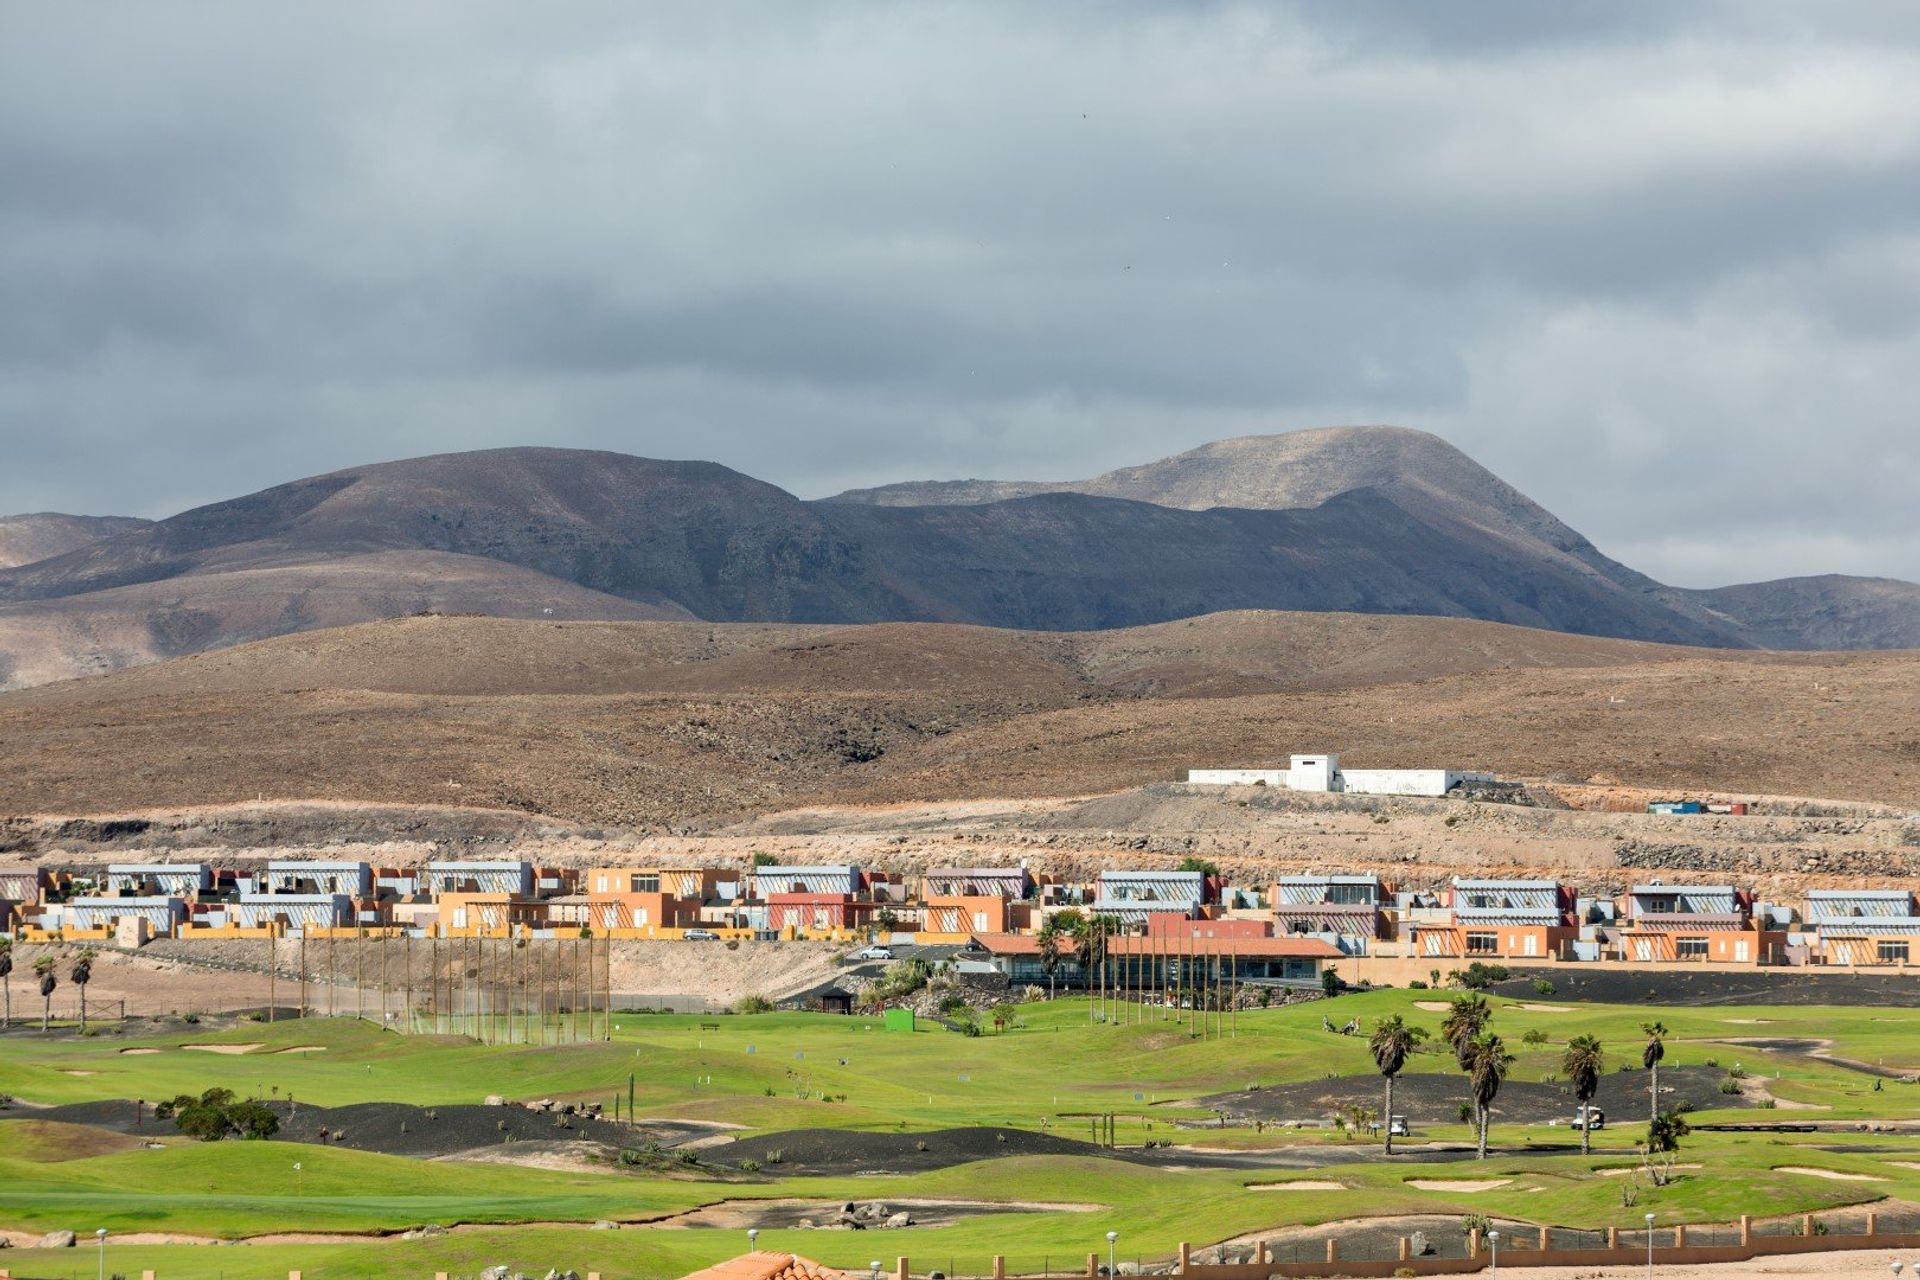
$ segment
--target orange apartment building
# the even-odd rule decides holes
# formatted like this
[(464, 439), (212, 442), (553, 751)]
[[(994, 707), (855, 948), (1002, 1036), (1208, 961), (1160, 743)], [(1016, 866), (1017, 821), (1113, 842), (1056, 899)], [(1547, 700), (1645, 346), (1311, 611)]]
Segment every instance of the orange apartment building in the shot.
[(981, 934), (1002, 934), (1028, 931), (1032, 926), (1033, 904), (996, 895), (958, 895), (926, 898), (922, 913), (921, 932), (964, 937)]
[(1765, 920), (1755, 920), (1752, 894), (1729, 885), (1668, 885), (1657, 883), (1631, 886), (1627, 899), (1627, 919), (1619, 934), (1618, 958), (1633, 963), (1672, 963), (1687, 962), (1768, 965), (1784, 962), (1787, 939), (1786, 931), (1765, 928)]
[(1413, 955), (1423, 959), (1543, 960), (1567, 957), (1579, 932), (1573, 921), (1573, 890), (1551, 880), (1456, 878), (1443, 894), (1440, 909), (1417, 912), (1405, 926)]

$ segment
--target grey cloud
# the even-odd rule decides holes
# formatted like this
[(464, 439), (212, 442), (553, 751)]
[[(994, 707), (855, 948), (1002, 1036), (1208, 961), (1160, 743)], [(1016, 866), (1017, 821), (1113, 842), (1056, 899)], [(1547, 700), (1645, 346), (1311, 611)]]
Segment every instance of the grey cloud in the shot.
[(1074, 477), (1236, 433), (1345, 421), (1398, 421), (1441, 431), (1636, 567), (1692, 585), (1816, 568), (1920, 578), (1909, 508), (1920, 457), (1908, 405), (1920, 269), (1920, 20), (1908, 4), (1404, 3), (1307, 0), (1287, 5), (189, 5), (13, 8), (0, 23), (0, 380), (0, 506), (160, 513), (311, 472), (441, 449), (538, 442), (716, 459), (806, 494), (923, 475)]

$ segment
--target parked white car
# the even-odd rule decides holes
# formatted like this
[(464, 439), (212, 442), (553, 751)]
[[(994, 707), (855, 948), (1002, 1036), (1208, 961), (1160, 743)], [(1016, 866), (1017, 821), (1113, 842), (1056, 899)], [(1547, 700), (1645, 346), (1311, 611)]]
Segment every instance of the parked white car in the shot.
[(890, 961), (895, 958), (891, 947), (883, 944), (873, 944), (854, 952), (851, 958), (856, 961)]

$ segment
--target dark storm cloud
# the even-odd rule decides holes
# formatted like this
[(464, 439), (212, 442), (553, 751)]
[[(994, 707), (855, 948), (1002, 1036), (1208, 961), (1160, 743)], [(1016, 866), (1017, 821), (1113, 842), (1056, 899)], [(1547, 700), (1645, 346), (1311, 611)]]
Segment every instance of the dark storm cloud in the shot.
[(539, 442), (718, 460), (807, 494), (924, 475), (1073, 477), (1229, 435), (1343, 421), (1396, 421), (1440, 431), (1636, 567), (1688, 585), (1825, 570), (1920, 576), (1920, 439), (1909, 408), (1920, 335), (1920, 18), (1909, 4), (1302, 2), (1290, 5), (338, 5), (12, 6), (0, 19), (0, 507), (160, 513), (315, 471), (442, 449)]

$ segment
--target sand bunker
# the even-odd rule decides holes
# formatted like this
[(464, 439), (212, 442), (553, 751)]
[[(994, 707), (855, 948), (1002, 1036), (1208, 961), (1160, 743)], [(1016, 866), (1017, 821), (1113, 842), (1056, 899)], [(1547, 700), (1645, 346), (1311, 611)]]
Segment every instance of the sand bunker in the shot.
[(72, 1076), (88, 1077), (97, 1075), (98, 1071), (86, 1069), (62, 1069), (62, 1073)]
[[(1598, 1176), (1605, 1177), (1625, 1176), (1640, 1172), (1640, 1166), (1621, 1166), (1598, 1169), (1594, 1171)], [(1700, 1170), (1703, 1166), (1697, 1163), (1682, 1163), (1666, 1167), (1678, 1170)]]
[(1891, 1166), (1911, 1170), (1920, 1170), (1920, 1162), (1894, 1160), (1885, 1162)]
[(326, 1051), (326, 1046), (311, 1045), (287, 1047), (274, 1052), (283, 1054), (290, 1053), (305, 1053)]
[(1573, 1011), (1572, 1007), (1547, 1004), (1531, 1003), (1524, 1003), (1516, 1006), (1525, 1011), (1547, 1013), (1567, 1013)]
[(182, 1045), (185, 1050), (228, 1055), (240, 1055), (253, 1052), (265, 1047), (258, 1043), (239, 1044)]
[(1421, 1010), (1433, 1012), (1445, 1012), (1451, 1010), (1451, 1004), (1444, 1001), (1425, 1000), (1416, 1001), (1414, 1007)]
[(1888, 1179), (1879, 1176), (1814, 1167), (1798, 1166), (1778, 1166), (1773, 1171), (1841, 1181), (1882, 1182)]
[(1254, 1191), (1339, 1191), (1348, 1189), (1343, 1183), (1324, 1180), (1296, 1180), (1284, 1182), (1252, 1184), (1246, 1189)]
[(1730, 1018), (1721, 1020), (1726, 1024), (1741, 1025), (1761, 1025), (1774, 1023), (1775, 1019), (1763, 1018)]
[(151, 1055), (160, 1053), (159, 1049), (147, 1047), (132, 1047), (119, 1050), (120, 1055)]
[(1420, 1190), (1458, 1192), (1478, 1192), (1490, 1190), (1508, 1185), (1510, 1179), (1464, 1180), (1438, 1179), (1408, 1179), (1406, 1185)]

